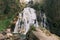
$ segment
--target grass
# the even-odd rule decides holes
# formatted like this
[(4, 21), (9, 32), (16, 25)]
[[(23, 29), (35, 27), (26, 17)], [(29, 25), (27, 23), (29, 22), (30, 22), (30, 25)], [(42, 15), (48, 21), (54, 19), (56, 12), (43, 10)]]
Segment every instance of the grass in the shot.
[[(2, 7), (0, 10), (0, 31), (4, 30), (5, 29), (10, 25), (10, 21), (12, 21), (15, 15), (15, 12), (16, 14), (19, 10), (19, 0), (10, 0), (8, 1), (4, 0), (6, 1), (2, 0), (4, 1), (0, 0), (4, 3), (0, 5), (0, 7)], [(5, 2), (5, 6), (4, 4)]]
[(9, 24), (9, 20), (7, 19), (5, 20), (1, 20), (0, 23), (0, 31), (4, 30), (8, 25)]
[[(5, 15), (8, 17), (3, 20), (0, 20), (0, 31), (2, 31), (6, 29), (10, 24), (10, 21), (13, 20), (14, 16), (14, 14), (13, 14), (9, 16)], [(2, 18), (3, 18), (3, 17), (2, 16)]]

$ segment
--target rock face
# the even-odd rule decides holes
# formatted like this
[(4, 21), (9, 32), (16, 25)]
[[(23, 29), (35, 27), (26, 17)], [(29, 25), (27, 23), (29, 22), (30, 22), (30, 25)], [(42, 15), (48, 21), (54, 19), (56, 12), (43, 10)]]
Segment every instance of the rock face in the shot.
[(23, 3), (28, 4), (28, 2), (32, 1), (30, 0), (20, 0), (20, 3)]
[(38, 37), (35, 36), (31, 29), (30, 29), (27, 34), (26, 36), (26, 40), (39, 40)]
[(26, 3), (27, 4), (31, 1), (33, 1), (33, 4), (37, 3), (42, 4), (46, 1), (44, 0), (20, 0), (20, 3)]
[(37, 27), (35, 32), (34, 30), (33, 33), (39, 40), (60, 40), (56, 35), (50, 33), (46, 30), (44, 30), (46, 29), (42, 30), (38, 28)]

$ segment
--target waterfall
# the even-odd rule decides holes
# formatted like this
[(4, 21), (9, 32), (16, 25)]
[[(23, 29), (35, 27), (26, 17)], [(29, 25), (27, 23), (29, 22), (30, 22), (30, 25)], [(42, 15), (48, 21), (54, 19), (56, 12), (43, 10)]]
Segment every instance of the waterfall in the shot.
[[(22, 33), (25, 35), (26, 35), (26, 34), (29, 30), (31, 25), (34, 25), (34, 27), (38, 27), (38, 23), (36, 15), (35, 11), (36, 13), (35, 9), (28, 7), (24, 8), (24, 9), (20, 14), (19, 12), (19, 17), (17, 21), (15, 26), (14, 33), (18, 33), (18, 29), (21, 28), (19, 29), (23, 28), (25, 29), (21, 29), (24, 30), (26, 31)], [(22, 22), (23, 22), (23, 23), (22, 24)], [(23, 25), (23, 26), (22, 27), (22, 25)], [(20, 30), (20, 31), (21, 31), (21, 30)]]
[(47, 18), (45, 13), (41, 11), (40, 10), (40, 14), (41, 24), (40, 25), (45, 28), (47, 27)]
[(18, 19), (15, 25), (15, 28), (13, 33), (18, 33), (18, 29), (20, 26), (19, 21), (20, 23), (19, 19)]
[[(13, 33), (20, 33), (21, 35), (20, 34), (21, 38), (21, 39), (25, 39), (26, 37), (26, 35), (32, 25), (36, 28), (37, 27), (39, 27), (36, 14), (36, 10), (30, 7), (26, 7), (26, 9), (25, 7), (21, 13), (19, 13), (18, 19), (15, 25), (15, 28)], [(39, 16), (41, 16), (39, 18), (41, 19), (40, 26), (44, 27), (45, 28), (48, 26), (46, 25), (47, 19), (45, 13), (41, 11)]]
[[(24, 8), (24, 9), (20, 14), (19, 12), (19, 17), (17, 21), (15, 26), (14, 33), (18, 33), (19, 30), (17, 29), (21, 28), (19, 29), (24, 28), (21, 30), (24, 30), (23, 34), (25, 34), (26, 36), (26, 34), (29, 30), (31, 25), (34, 25), (34, 27), (38, 27), (39, 26), (38, 23), (36, 14), (36, 10), (32, 8), (28, 7)], [(39, 18), (41, 19), (40, 26), (44, 27), (45, 29), (47, 27), (46, 23), (47, 25), (47, 21), (45, 13), (40, 12), (40, 17)]]

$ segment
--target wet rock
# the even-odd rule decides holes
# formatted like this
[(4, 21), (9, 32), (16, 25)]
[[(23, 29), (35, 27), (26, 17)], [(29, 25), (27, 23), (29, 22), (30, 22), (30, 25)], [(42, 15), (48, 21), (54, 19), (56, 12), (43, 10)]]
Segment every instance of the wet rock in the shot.
[(11, 33), (11, 29), (9, 28), (7, 28), (6, 31), (6, 33)]
[(10, 33), (7, 33), (6, 35), (7, 37), (11, 37), (14, 36)]
[(0, 40), (6, 39), (5, 38), (5, 36), (4, 35), (0, 33)]

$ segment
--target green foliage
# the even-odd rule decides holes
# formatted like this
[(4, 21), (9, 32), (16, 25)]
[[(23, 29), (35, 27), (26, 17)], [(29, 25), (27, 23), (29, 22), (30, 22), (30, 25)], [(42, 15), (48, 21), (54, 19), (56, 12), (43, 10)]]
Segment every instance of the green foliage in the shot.
[(57, 33), (55, 34), (60, 35), (60, 0), (47, 0), (44, 6), (44, 9), (46, 13), (48, 21), (51, 23), (49, 24), (53, 26), (50, 26), (50, 29), (52, 33)]
[(9, 14), (17, 12), (19, 9), (18, 2), (19, 4), (18, 0), (17, 1), (15, 0), (0, 0), (0, 14)]
[(4, 0), (0, 0), (0, 14), (1, 14), (5, 13), (3, 12), (5, 9), (5, 5), (6, 7)]
[(0, 31), (4, 30), (9, 26), (11, 21), (13, 20), (14, 16), (15, 15), (11, 15), (11, 17), (8, 17), (3, 20), (0, 20)]
[(3, 20), (5, 21), (0, 21), (0, 31), (5, 29), (9, 24), (9, 20)]
[[(20, 9), (18, 5), (19, 4), (18, 0), (0, 0), (0, 31), (3, 30), (9, 26), (11, 19), (12, 21), (16, 13), (18, 13)], [(2, 16), (1, 17), (1, 15), (2, 15)]]
[(32, 25), (30, 28), (30, 30), (36, 31), (35, 27)]
[(35, 4), (31, 7), (38, 11), (44, 6), (38, 3)]

